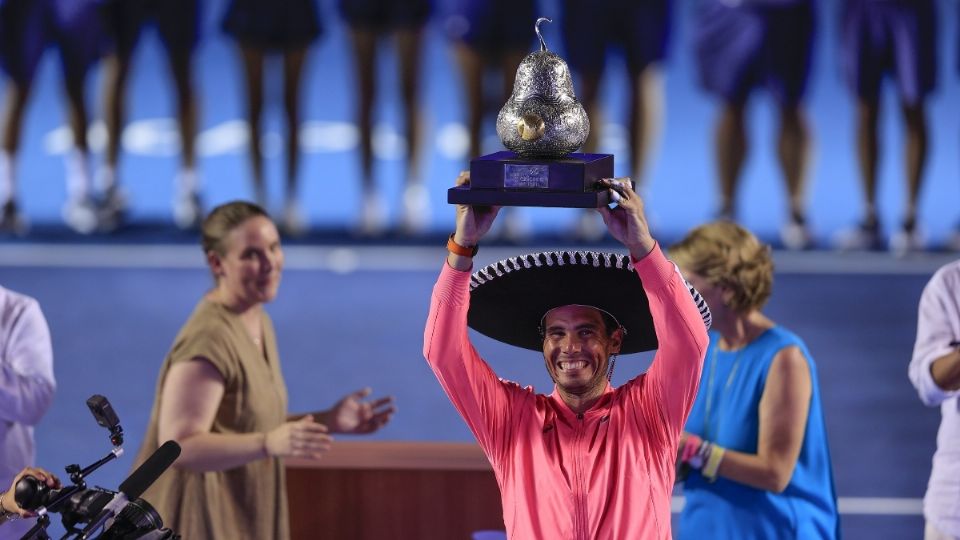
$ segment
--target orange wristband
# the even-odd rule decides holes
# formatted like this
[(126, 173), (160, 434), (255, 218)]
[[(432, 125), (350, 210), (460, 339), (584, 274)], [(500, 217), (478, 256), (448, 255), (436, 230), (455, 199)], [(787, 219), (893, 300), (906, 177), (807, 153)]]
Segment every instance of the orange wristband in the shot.
[(468, 246), (462, 246), (455, 242), (454, 237), (455, 233), (451, 233), (447, 243), (447, 250), (450, 252), (460, 256), (469, 257), (474, 257), (480, 248), (476, 245), (467, 247)]

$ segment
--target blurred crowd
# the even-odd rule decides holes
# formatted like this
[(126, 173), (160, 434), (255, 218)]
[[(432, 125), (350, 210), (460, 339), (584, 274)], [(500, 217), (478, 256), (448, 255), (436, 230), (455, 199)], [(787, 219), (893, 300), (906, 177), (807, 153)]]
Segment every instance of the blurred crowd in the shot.
[[(938, 17), (942, 16), (936, 0), (694, 0), (693, 35), (698, 83), (719, 105), (714, 120), (714, 171), (719, 195), (714, 217), (738, 221), (738, 188), (749, 148), (748, 117), (751, 96), (765, 91), (776, 105), (776, 157), (787, 195), (780, 241), (789, 250), (815, 247), (808, 221), (806, 192), (814, 127), (804, 112), (816, 33), (839, 32), (839, 64), (852, 99), (856, 130), (849, 138), (860, 170), (860, 221), (833, 236), (833, 247), (846, 250), (891, 250), (899, 254), (939, 247), (960, 250), (960, 221), (944, 246), (927, 245), (918, 208), (929, 148), (926, 101), (937, 85)], [(602, 92), (611, 53), (625, 59), (627, 135), (629, 169), (642, 194), (648, 185), (647, 166), (666, 108), (662, 77), (677, 13), (688, 5), (674, 0), (541, 0), (336, 0), (336, 12), (346, 26), (355, 73), (342, 84), (353, 85), (362, 192), (354, 229), (365, 236), (379, 236), (388, 230), (388, 202), (378, 186), (373, 139), (379, 84), (377, 66), (381, 54), (396, 54), (400, 76), (388, 82), (399, 85), (402, 132), (407, 143), (397, 230), (406, 235), (422, 234), (431, 224), (430, 196), (423, 170), (421, 91), (425, 25), (437, 21), (448, 35), (459, 74), (471, 158), (497, 149), (484, 147), (482, 134), (511, 93), (516, 66), (534, 47), (533, 23), (540, 14), (557, 15), (563, 42), (558, 44), (573, 74), (576, 91), (594, 126), (582, 152), (597, 152), (605, 123)], [(126, 115), (126, 93), (143, 28), (154, 25), (166, 55), (180, 141), (179, 170), (174, 179), (172, 219), (179, 228), (196, 229), (203, 211), (196, 145), (199, 117), (193, 53), (207, 33), (202, 16), (209, 6), (199, 0), (5, 0), (0, 3), (0, 65), (5, 86), (0, 127), (0, 234), (25, 234), (27, 227), (17, 196), (18, 153), (38, 64), (47, 48), (58, 50), (72, 147), (66, 158), (67, 197), (62, 210), (63, 222), (80, 234), (115, 231), (122, 224), (131, 203), (118, 173)], [(242, 70), (250, 173), (254, 202), (268, 208), (262, 137), (267, 86), (274, 74), (265, 63), (270, 56), (280, 57), (284, 126), (284, 193), (277, 221), (285, 235), (301, 235), (310, 227), (299, 199), (301, 88), (310, 50), (331, 24), (319, 0), (228, 0), (218, 17), (220, 30), (233, 40)], [(883, 146), (878, 131), (886, 79), (897, 92), (904, 147), (889, 149), (903, 154), (905, 196), (898, 224), (882, 224), (877, 209), (877, 181)], [(94, 109), (102, 117), (107, 134), (104, 154), (94, 159), (87, 139)], [(574, 227), (580, 240), (598, 240), (605, 231), (593, 213), (584, 213)], [(516, 241), (530, 232), (520, 212), (505, 212), (501, 233)], [(838, 28), (819, 28), (816, 12), (834, 8), (840, 15)], [(87, 78), (98, 63), (100, 96), (86, 96)], [(955, 45), (960, 68), (960, 39), (945, 37)]]

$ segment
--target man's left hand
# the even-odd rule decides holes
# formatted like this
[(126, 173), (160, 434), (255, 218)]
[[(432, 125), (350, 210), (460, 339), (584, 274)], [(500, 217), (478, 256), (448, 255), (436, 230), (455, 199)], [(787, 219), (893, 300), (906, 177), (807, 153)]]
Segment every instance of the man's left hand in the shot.
[(634, 259), (641, 259), (654, 248), (655, 242), (650, 233), (644, 210), (644, 203), (640, 196), (633, 190), (632, 183), (628, 177), (619, 179), (604, 179), (599, 182), (610, 190), (611, 196), (617, 206), (613, 208), (604, 206), (597, 209), (601, 215), (611, 235), (627, 247)]

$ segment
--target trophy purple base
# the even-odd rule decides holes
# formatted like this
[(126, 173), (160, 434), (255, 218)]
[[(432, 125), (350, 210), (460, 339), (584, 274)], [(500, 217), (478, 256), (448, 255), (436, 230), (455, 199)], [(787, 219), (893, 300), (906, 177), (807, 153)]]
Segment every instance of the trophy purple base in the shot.
[(474, 205), (597, 208), (611, 203), (609, 191), (598, 187), (598, 180), (613, 177), (613, 156), (609, 154), (591, 154), (573, 153), (559, 159), (524, 159), (509, 151), (502, 151), (473, 159), (470, 164), (471, 178), (470, 185), (453, 187), (448, 190), (448, 203)]

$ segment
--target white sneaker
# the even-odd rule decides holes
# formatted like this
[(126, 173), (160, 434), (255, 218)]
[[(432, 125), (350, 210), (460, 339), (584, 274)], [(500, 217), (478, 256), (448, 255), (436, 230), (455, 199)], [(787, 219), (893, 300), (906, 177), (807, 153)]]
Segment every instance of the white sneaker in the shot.
[(93, 201), (88, 198), (75, 199), (71, 198), (64, 205), (62, 209), (62, 216), (66, 224), (77, 233), (86, 235), (92, 233), (97, 229), (99, 222), (97, 208)]
[(813, 244), (812, 234), (805, 223), (791, 219), (780, 228), (780, 239), (785, 248), (789, 250), (798, 251), (809, 249)]
[(199, 196), (196, 192), (181, 192), (177, 194), (172, 202), (172, 214), (175, 225), (182, 230), (194, 230), (200, 227), (203, 217), (203, 211)]
[(925, 251), (926, 244), (924, 236), (919, 226), (915, 225), (912, 230), (902, 226), (896, 233), (891, 236), (889, 243), (889, 250), (896, 256), (901, 257), (913, 253), (917, 253)]
[(402, 199), (402, 205), (399, 223), (401, 231), (405, 234), (412, 235), (421, 234), (428, 228), (430, 217), (430, 203), (429, 192), (423, 184), (419, 183), (411, 183), (405, 188)]
[(295, 201), (290, 201), (285, 205), (282, 217), (281, 226), (284, 233), (292, 237), (297, 237), (302, 236), (309, 230), (309, 225), (304, 217), (299, 205)]
[(575, 223), (573, 233), (576, 240), (588, 242), (595, 242), (601, 240), (604, 236), (606, 229), (601, 217), (598, 213), (588, 210), (584, 210), (580, 212)]
[(360, 220), (358, 224), (358, 231), (360, 235), (375, 237), (383, 234), (385, 227), (385, 219), (386, 205), (378, 191), (371, 191), (362, 195), (360, 215)]
[(880, 233), (879, 223), (871, 225), (862, 222), (855, 227), (843, 230), (836, 234), (834, 238), (834, 244), (835, 248), (841, 251), (874, 251), (883, 249), (883, 242)]

